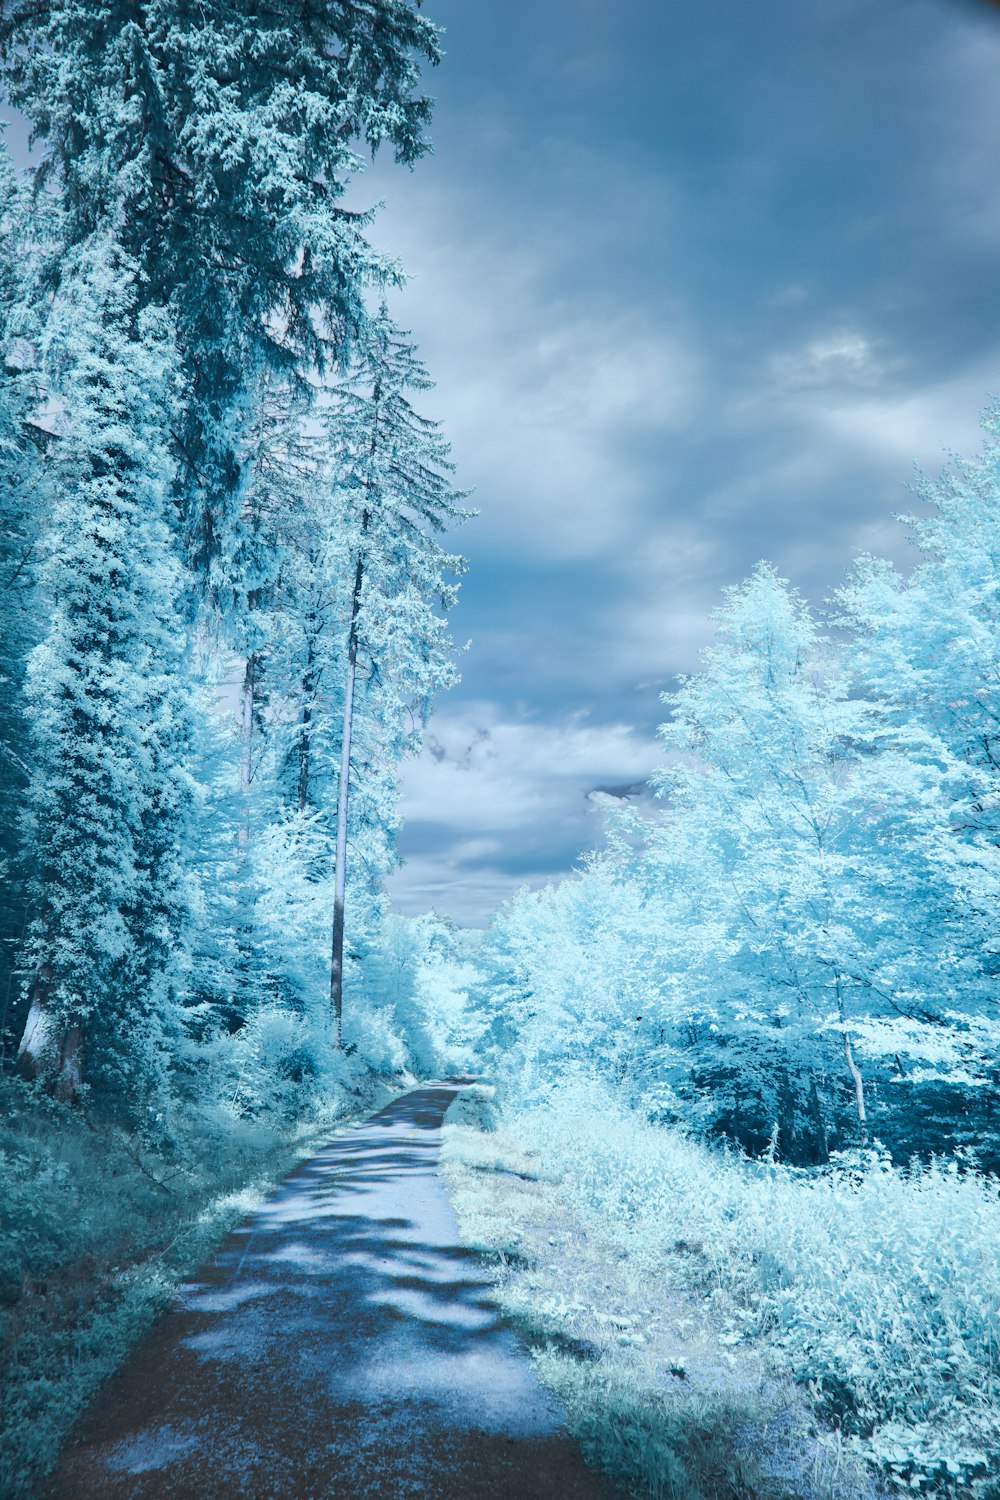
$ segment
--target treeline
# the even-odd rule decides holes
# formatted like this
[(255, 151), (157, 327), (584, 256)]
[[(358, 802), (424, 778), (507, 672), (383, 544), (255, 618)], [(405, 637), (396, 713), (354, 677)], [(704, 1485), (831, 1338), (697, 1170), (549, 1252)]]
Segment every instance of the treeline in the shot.
[(430, 102), (420, 89), (420, 67), (440, 60), (438, 32), (411, 1), (248, 5), (4, 0), (0, 5), (0, 84), (33, 130), (32, 168), (22, 176), (2, 159), (0, 242), (0, 621), (3, 1067), (127, 1126), (161, 1125), (173, 1100), (225, 1100), (234, 1113), (275, 1110), (295, 1117), (353, 1073), (437, 1064), (447, 1028), (432, 1037), (414, 995), (419, 964), (459, 942), (443, 924), (390, 923), (381, 883), (395, 863), (398, 764), (415, 749), (433, 696), (455, 679), (447, 622), (462, 564), (442, 546), (441, 531), (464, 516), (440, 429), (415, 409), (430, 383), (414, 346), (384, 303), (403, 273), (368, 240), (371, 217), (344, 202), (365, 150), (389, 149), (407, 167), (426, 152)]
[(1000, 1165), (1000, 1072), (997, 1055), (1000, 768), (1000, 432), (991, 410), (982, 455), (920, 485), (921, 516), (907, 521), (922, 558), (908, 577), (873, 556), (859, 559), (821, 617), (768, 565), (728, 592), (700, 669), (666, 698), (665, 761), (653, 781), (665, 804), (658, 816), (619, 813), (607, 842), (568, 881), (536, 893), (523, 892), (499, 914), (481, 957), (493, 1057), (510, 1099), (547, 1097), (573, 1074), (611, 1080), (648, 1118), (733, 1142), (751, 1154), (815, 1167), (840, 1150), (878, 1141), (899, 1161), (953, 1152), (994, 1173)]

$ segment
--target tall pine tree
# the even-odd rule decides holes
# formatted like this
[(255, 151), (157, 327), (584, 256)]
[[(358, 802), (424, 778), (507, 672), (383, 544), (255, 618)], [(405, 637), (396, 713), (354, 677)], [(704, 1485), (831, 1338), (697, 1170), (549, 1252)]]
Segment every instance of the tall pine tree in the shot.
[(31, 864), (30, 844), (24, 837), (22, 810), (31, 761), (30, 731), (24, 695), (24, 660), (36, 637), (35, 581), (39, 529), (45, 486), (47, 435), (33, 419), (37, 401), (38, 376), (33, 366), (30, 338), (35, 320), (31, 305), (33, 260), (27, 226), (27, 201), (0, 140), (0, 448), (0, 1051), (6, 1052), (17, 1039), (23, 1019), (16, 983), (16, 968), (27, 919), (27, 887)]
[[(377, 754), (384, 768), (420, 746), (418, 724), (427, 716), (434, 693), (456, 681), (445, 615), (458, 597), (454, 578), (465, 564), (441, 546), (439, 533), (470, 514), (461, 508), (462, 494), (451, 486), (450, 446), (442, 439), (439, 424), (416, 413), (411, 396), (433, 386), (408, 335), (394, 325), (383, 303), (360, 344), (355, 365), (339, 391), (328, 425), (335, 494), (350, 561), (338, 798), (335, 883), (330, 992), (336, 1037), (341, 1039), (348, 846), (352, 820), (352, 766), (357, 770), (359, 745), (355, 739), (359, 689), (366, 695), (377, 744), (367, 746), (366, 778), (368, 794), (379, 789)], [(367, 820), (391, 822), (392, 814), (383, 805), (378, 814), (369, 807)], [(381, 803), (388, 794), (383, 773)]]
[(156, 1089), (160, 1035), (185, 920), (186, 894), (179, 853), (190, 789), (184, 765), (189, 709), (180, 671), (182, 641), (176, 625), (180, 575), (166, 513), (174, 466), (169, 454), (175, 353), (170, 322), (161, 312), (137, 308), (137, 271), (120, 250), (101, 236), (76, 257), (51, 319), (45, 352), (58, 410), (53, 463), (56, 492), (40, 567), (49, 628), (27, 663), (36, 751), (30, 797), (38, 855), (37, 907), (26, 950), (31, 1007), (21, 1046), (22, 1066), (56, 1079), (63, 1094), (74, 1095), (84, 1082), (105, 1101), (141, 1101)]
[(235, 8), (228, 0), (112, 0), (97, 5), (90, 0), (0, 0), (0, 64), (9, 98), (33, 123), (38, 159), (36, 185), (59, 198), (63, 225), (50, 262), (53, 281), (61, 275), (65, 249), (110, 226), (139, 269), (137, 299), (172, 308), (190, 399), (173, 435), (178, 458), (177, 489), (189, 559), (214, 588), (227, 591), (224, 559), (234, 551), (228, 532), (240, 526), (242, 424), (253, 417), (249, 394), (268, 367), (300, 381), (335, 362), (363, 315), (361, 292), (367, 279), (394, 275), (392, 265), (374, 253), (364, 237), (368, 217), (344, 206), (345, 188), (361, 165), (357, 147), (391, 145), (399, 161), (411, 165), (428, 147), (423, 133), (431, 102), (419, 92), (419, 60), (439, 60), (438, 33), (411, 1), (251, 0)]

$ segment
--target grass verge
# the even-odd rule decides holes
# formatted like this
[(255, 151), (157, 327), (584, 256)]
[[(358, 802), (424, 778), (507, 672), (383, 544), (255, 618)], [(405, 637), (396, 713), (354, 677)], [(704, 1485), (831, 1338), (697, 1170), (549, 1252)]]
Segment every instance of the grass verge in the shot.
[(169, 1150), (114, 1128), (93, 1126), (80, 1114), (14, 1082), (3, 1082), (0, 1091), (0, 1500), (26, 1500), (52, 1465), (74, 1422), (160, 1311), (170, 1304), (180, 1283), (195, 1273), (231, 1229), (251, 1214), (277, 1181), (334, 1135), (377, 1107), (396, 1091), (375, 1083), (366, 1095), (306, 1126), (275, 1125), (239, 1119), (222, 1111), (200, 1111), (172, 1133)]
[(650, 1258), (650, 1246), (623, 1221), (586, 1212), (539, 1134), (498, 1130), (488, 1087), (478, 1087), (458, 1096), (445, 1124), (441, 1169), (465, 1240), (492, 1262), (495, 1300), (526, 1342), (540, 1377), (563, 1401), (569, 1425), (588, 1458), (645, 1500), (862, 1500), (880, 1493), (863, 1462), (818, 1423), (795, 1383), (774, 1373), (757, 1349), (733, 1338), (718, 1305), (695, 1294), (687, 1271), (704, 1253), (679, 1222), (671, 1232), (670, 1254)]

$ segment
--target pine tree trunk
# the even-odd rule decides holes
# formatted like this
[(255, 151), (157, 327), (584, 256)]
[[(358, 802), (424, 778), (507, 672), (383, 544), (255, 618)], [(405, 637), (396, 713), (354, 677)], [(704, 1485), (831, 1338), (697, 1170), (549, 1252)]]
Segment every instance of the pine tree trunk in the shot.
[(45, 1070), (45, 1059), (51, 1052), (53, 1044), (53, 1030), (42, 993), (42, 982), (38, 981), (33, 988), (28, 1015), (17, 1052), (16, 1071), (23, 1078), (34, 1080), (42, 1076)]
[(32, 987), (29, 1011), (17, 1054), (16, 1073), (30, 1082), (42, 1080), (49, 1091), (65, 1102), (75, 1102), (83, 1082), (84, 1046), (83, 1026), (78, 1022), (57, 1024), (53, 1020), (47, 998), (52, 976), (50, 966), (46, 963), (41, 968)]
[[(255, 654), (247, 656), (242, 694), (242, 748), (240, 772), (240, 788), (247, 800), (246, 818), (249, 823), (249, 794), (252, 778), (253, 725), (254, 721), (257, 659)], [(244, 834), (243, 842), (247, 842), (247, 834)]]
[[(371, 518), (370, 479), (367, 483), (361, 526), (361, 543), (358, 554), (352, 597), (345, 690), (337, 823), (334, 882), (334, 906), (331, 949), (330, 998), (334, 1024), (334, 1045), (342, 1049), (343, 961), (345, 919), (347, 843), (351, 746), (358, 643), (357, 626), (365, 564), (365, 542)], [(377, 452), (379, 433), (379, 408), (382, 392), (381, 379), (377, 379), (373, 389), (373, 425), (369, 448), (369, 462), (373, 461)]]
[(226, 1024), (231, 1033), (243, 1027), (257, 989), (257, 955), (255, 951), (255, 896), (251, 865), (251, 790), (253, 775), (253, 739), (259, 658), (251, 652), (246, 658), (241, 707), (241, 752), (239, 778), (242, 804), (237, 834), (239, 857), (238, 891), (239, 905), (235, 928), (236, 942), (236, 964), (226, 1006)]
[[(363, 555), (359, 555), (353, 593), (345, 690), (336, 840), (334, 894), (330, 981), (330, 997), (333, 1016), (335, 1045), (338, 1049), (342, 1047), (343, 968), (346, 890), (347, 835), (349, 807), (349, 784), (354, 697), (357, 661), (357, 623), (364, 572)], [(367, 529), (368, 515), (366, 511), (362, 531)]]
[(65, 1102), (71, 1102), (76, 1099), (83, 1081), (83, 1030), (78, 1023), (67, 1028), (61, 1039), (57, 1088), (58, 1097)]
[[(315, 688), (315, 640), (311, 629), (308, 636), (306, 665), (302, 680), (303, 703), (300, 724), (298, 766), (297, 804), (300, 812), (304, 811), (308, 803), (311, 761), (312, 705)], [(310, 615), (310, 626), (315, 623)]]

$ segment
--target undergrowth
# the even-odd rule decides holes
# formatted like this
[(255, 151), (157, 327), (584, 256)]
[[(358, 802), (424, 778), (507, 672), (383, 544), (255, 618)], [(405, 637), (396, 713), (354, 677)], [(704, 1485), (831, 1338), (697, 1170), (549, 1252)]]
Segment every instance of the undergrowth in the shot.
[(304, 1126), (244, 1119), (222, 1109), (199, 1109), (154, 1139), (89, 1122), (83, 1114), (7, 1079), (0, 1090), (0, 1498), (16, 1500), (31, 1494), (40, 1476), (50, 1468), (73, 1422), (159, 1311), (169, 1303), (180, 1281), (194, 1272), (231, 1228), (247, 1217), (274, 1182), (328, 1138), (334, 1125), (346, 1124), (377, 1102), (374, 1096), (357, 1101), (353, 1111)]
[(827, 1494), (853, 1498), (872, 1491), (995, 1499), (1000, 1456), (1000, 1409), (997, 1402), (1000, 1206), (996, 1186), (953, 1165), (899, 1171), (874, 1150), (811, 1174), (716, 1152), (676, 1132), (649, 1124), (594, 1085), (567, 1088), (545, 1108), (506, 1110), (495, 1134), (480, 1102), (478, 1118), (457, 1119), (447, 1130), (445, 1167), (466, 1237), (497, 1258), (498, 1298), (535, 1346), (539, 1371), (562, 1396), (578, 1434), (594, 1455), (646, 1495), (676, 1500)]

